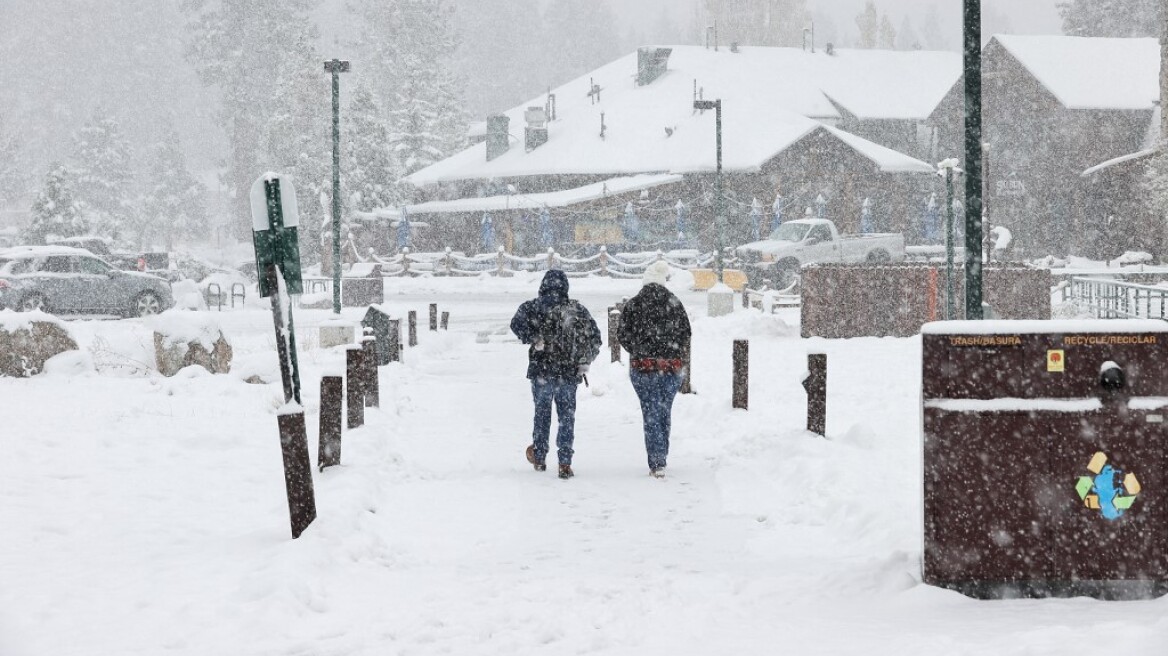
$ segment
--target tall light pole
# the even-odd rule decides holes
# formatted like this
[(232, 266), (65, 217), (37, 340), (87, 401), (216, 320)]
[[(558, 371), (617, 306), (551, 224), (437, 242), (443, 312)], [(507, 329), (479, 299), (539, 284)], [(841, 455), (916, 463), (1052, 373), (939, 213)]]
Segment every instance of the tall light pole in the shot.
[(722, 159), (722, 106), (721, 99), (714, 100), (695, 100), (693, 106), (697, 110), (703, 110), (712, 109), (716, 111), (716, 154), (717, 164), (715, 182), (715, 191), (716, 195), (715, 208), (716, 243), (715, 264), (719, 283), (724, 282), (723, 277), (724, 270), (723, 255), (725, 237), (724, 232), (723, 200)]
[(333, 143), (332, 157), (333, 161), (332, 196), (333, 306), (334, 314), (339, 315), (341, 310), (340, 282), (341, 272), (340, 227), (340, 121), (339, 117), (340, 109), (339, 73), (350, 72), (350, 61), (334, 59), (324, 62), (324, 70), (331, 74), (332, 90), (333, 130), (332, 129)]
[(964, 49), (966, 202), (965, 249), (965, 282), (966, 320), (983, 320), (982, 253), (982, 183), (982, 97), (981, 74), (981, 0), (964, 0)]

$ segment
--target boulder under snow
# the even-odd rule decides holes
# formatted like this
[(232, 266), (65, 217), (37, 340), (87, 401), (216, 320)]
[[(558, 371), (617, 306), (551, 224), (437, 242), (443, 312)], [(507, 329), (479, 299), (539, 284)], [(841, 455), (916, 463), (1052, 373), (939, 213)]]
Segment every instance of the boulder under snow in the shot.
[(157, 316), (153, 322), (154, 340), (157, 369), (165, 376), (173, 376), (186, 366), (198, 365), (215, 374), (225, 374), (231, 370), (232, 348), (215, 319), (207, 314), (180, 310), (170, 310)]
[(56, 318), (43, 312), (16, 312), (4, 309), (0, 314), (0, 376), (19, 377), (29, 377), (42, 372), (48, 359), (65, 352), (78, 350), (78, 346), (62, 322)]

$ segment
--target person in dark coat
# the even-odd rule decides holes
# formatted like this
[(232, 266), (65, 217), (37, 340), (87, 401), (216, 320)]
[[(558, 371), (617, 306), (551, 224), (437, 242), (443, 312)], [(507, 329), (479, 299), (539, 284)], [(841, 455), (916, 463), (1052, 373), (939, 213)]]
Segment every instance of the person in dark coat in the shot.
[(638, 396), (643, 416), (644, 436), (649, 469), (652, 475), (659, 478), (664, 477), (670, 443), (672, 405), (684, 379), (684, 352), (691, 338), (691, 327), (686, 311), (680, 300), (664, 286), (670, 271), (667, 263), (659, 261), (647, 267), (641, 291), (626, 303), (621, 314), (619, 333), (620, 344), (629, 354), (631, 383)]
[(583, 332), (587, 344), (582, 346), (591, 354), (584, 363), (577, 357), (567, 357), (548, 348), (543, 333), (548, 320), (548, 314), (560, 306), (570, 303), (568, 278), (562, 270), (548, 270), (541, 284), (538, 297), (522, 304), (511, 321), (510, 328), (522, 343), (530, 345), (527, 377), (531, 382), (535, 409), (532, 443), (526, 450), (527, 459), (538, 472), (546, 470), (545, 460), (548, 452), (552, 405), (554, 401), (558, 421), (558, 428), (556, 441), (560, 478), (568, 479), (574, 475), (571, 466), (574, 449), (574, 421), (577, 387), (587, 372), (589, 364), (598, 352), (602, 341), (599, 329), (587, 310), (579, 306), (580, 313), (588, 324)]

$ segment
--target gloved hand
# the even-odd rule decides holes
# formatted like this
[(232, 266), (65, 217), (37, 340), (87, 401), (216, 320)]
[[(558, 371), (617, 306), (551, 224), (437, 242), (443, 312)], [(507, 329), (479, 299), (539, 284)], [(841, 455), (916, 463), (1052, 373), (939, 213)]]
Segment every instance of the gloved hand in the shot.
[(534, 350), (538, 351), (542, 351), (545, 347), (544, 341), (541, 337), (537, 337), (533, 345)]
[(587, 374), (589, 370), (589, 364), (580, 364), (577, 371), (578, 375), (583, 376)]

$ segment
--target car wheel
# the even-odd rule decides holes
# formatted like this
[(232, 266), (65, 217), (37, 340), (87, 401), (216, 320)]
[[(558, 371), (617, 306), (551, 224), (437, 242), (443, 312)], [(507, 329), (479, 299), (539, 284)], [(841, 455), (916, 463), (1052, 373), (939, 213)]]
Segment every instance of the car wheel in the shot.
[(866, 259), (869, 264), (882, 264), (891, 262), (891, 257), (887, 251), (877, 249), (869, 253)]
[(30, 311), (37, 311), (48, 312), (48, 307), (47, 302), (44, 296), (40, 294), (33, 293), (22, 298), (18, 306), (19, 311), (29, 312)]
[(144, 292), (137, 297), (131, 310), (132, 316), (142, 317), (159, 314), (162, 310), (162, 302), (158, 295), (152, 292)]

